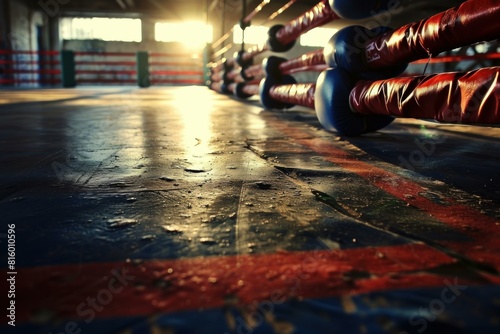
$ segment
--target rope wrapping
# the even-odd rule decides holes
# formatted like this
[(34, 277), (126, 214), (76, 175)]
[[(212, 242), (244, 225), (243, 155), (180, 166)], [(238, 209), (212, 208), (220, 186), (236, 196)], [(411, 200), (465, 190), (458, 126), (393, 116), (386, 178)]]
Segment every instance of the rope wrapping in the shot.
[(279, 69), (281, 73), (286, 74), (290, 74), (297, 69), (304, 68), (309, 68), (314, 67), (320, 65), (325, 65), (325, 60), (323, 52), (323, 49), (319, 49), (305, 54), (299, 57), (291, 59), (279, 65)]
[(429, 55), (436, 55), (444, 51), (479, 42), (492, 40), (500, 37), (500, 2), (496, 0), (469, 0), (456, 7), (437, 14), (427, 19), (405, 25), (391, 32), (386, 33), (367, 42), (364, 48), (364, 60), (369, 68), (374, 69), (393, 66), (400, 63), (407, 62), (429, 57)]
[(277, 101), (284, 102), (289, 104), (298, 105), (314, 109), (314, 97), (315, 93), (316, 85), (315, 83), (297, 83), (299, 84), (278, 85), (272, 86), (269, 92), (270, 96)]
[(248, 61), (252, 59), (257, 55), (269, 50), (268, 46), (266, 44), (262, 44), (264, 45), (255, 46), (252, 48), (241, 54), (241, 57), (242, 61)]
[(287, 24), (276, 33), (276, 37), (279, 42), (284, 45), (293, 42), (301, 35), (314, 28), (340, 18), (330, 7), (328, 0), (324, 0), (303, 14)]
[(243, 84), (240, 86), (238, 87), (241, 87), (241, 92), (247, 95), (248, 96), (258, 95), (259, 93), (259, 87), (258, 83), (254, 83), (250, 84)]
[[(257, 5), (253, 11), (242, 19), (243, 22), (246, 23), (250, 23), (250, 22), (256, 14), (258, 14), (265, 6), (271, 2), (271, 0), (264, 0), (258, 5)], [(246, 5), (246, 1), (244, 1), (243, 3), (245, 7)], [(246, 9), (244, 9), (243, 11), (245, 14)]]
[(500, 124), (500, 67), (491, 67), (463, 73), (456, 72), (414, 77), (407, 77), (376, 81), (359, 81), (349, 95), (349, 102), (352, 110), (358, 113), (366, 115), (389, 115), (397, 117), (406, 117), (424, 119), (433, 119), (440, 122), (457, 123)]
[(245, 69), (242, 69), (241, 74), (240, 73), (241, 77), (244, 81), (247, 81), (251, 79), (261, 79), (265, 76), (265, 72), (264, 72), (261, 64), (257, 64), (249, 67)]

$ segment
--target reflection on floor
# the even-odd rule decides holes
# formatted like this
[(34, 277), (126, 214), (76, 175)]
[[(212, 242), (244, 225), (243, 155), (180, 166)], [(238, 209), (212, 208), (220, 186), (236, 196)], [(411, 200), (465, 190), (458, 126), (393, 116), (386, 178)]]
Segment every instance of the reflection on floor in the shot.
[(446, 125), (414, 120), (398, 120), (382, 131), (356, 138), (341, 138), (320, 128), (313, 111), (298, 108), (281, 112), (264, 111), (255, 100), (241, 102), (200, 87), (165, 87), (140, 90), (129, 88), (92, 88), (72, 90), (0, 90), (0, 211), (2, 218), (1, 242), (6, 250), (8, 224), (15, 224), (16, 246), (16, 329), (20, 333), (206, 333), (497, 333), (500, 326), (500, 244), (497, 240), (500, 228), (500, 133), (497, 128)]

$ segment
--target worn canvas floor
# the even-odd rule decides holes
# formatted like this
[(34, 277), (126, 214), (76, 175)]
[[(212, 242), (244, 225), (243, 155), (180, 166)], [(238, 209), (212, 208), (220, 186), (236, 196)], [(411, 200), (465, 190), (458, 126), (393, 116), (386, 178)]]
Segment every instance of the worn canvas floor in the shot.
[[(71, 90), (0, 90), (0, 210), (3, 269), (7, 273), (7, 224), (15, 224), (16, 246), (16, 333), (221, 333), (498, 333), (500, 328), (500, 129), (440, 124), (415, 120), (398, 120), (380, 132), (356, 138), (342, 138), (321, 128), (312, 110), (297, 108), (279, 113), (263, 110), (256, 100), (241, 102), (200, 87), (160, 87), (147, 89), (123, 88), (83, 88)], [(14, 329), (3, 322), (1, 331)]]

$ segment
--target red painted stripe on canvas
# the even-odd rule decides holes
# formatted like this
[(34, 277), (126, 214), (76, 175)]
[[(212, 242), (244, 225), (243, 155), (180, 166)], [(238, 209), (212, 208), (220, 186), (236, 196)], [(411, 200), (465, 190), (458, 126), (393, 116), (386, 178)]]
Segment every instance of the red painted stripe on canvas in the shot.
[(459, 203), (451, 197), (442, 200), (443, 204), (433, 202), (422, 195), (429, 190), (415, 182), (371, 164), (358, 160), (355, 156), (344, 150), (335, 146), (331, 141), (319, 138), (310, 139), (306, 132), (288, 125), (274, 117), (268, 120), (276, 129), (290, 137), (296, 142), (319, 154), (329, 161), (340, 166), (346, 170), (356, 174), (393, 196), (429, 214), (436, 219), (462, 232), (471, 238), (470, 242), (461, 243), (445, 241), (441, 243), (479, 262), (492, 264), (496, 269), (500, 271), (500, 244), (496, 237), (500, 231), (500, 221), (484, 214), (471, 207)]
[(242, 305), (251, 305), (255, 302), (269, 301), (276, 304), (292, 297), (319, 298), (404, 288), (443, 286), (446, 278), (424, 272), (425, 270), (456, 262), (455, 260), (424, 244), (408, 244), (400, 246), (338, 250), (321, 250), (302, 252), (288, 252), (220, 257), (206, 257), (171, 260), (153, 260), (135, 264), (130, 262), (76, 264), (18, 269), (16, 288), (19, 293), (16, 303), (20, 305), (17, 316), (19, 322), (29, 321), (41, 310), (48, 310), (59, 318), (88, 319), (93, 312), (98, 317), (140, 316), (160, 312), (170, 312), (221, 307), (230, 302)]

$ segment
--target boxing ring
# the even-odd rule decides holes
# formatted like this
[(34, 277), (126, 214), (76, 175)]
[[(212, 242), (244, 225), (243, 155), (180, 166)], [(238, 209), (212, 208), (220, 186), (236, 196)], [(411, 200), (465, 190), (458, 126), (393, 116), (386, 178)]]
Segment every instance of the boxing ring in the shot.
[(32, 51), (0, 50), (0, 87), (58, 87), (73, 88), (77, 86), (115, 85), (147, 87), (151, 85), (203, 85), (203, 54), (179, 53), (144, 52), (96, 52), (67, 50), (57, 51)]
[[(213, 58), (207, 73), (209, 87), (78, 87), (71, 90), (0, 90), (0, 211), (7, 224), (16, 226), (16, 333), (222, 333), (497, 333), (500, 327), (500, 242), (500, 198), (499, 67), (489, 66), (468, 71), (408, 74), (407, 64), (466, 61), (476, 56), (440, 54), (444, 51), (499, 37), (500, 5), (492, 0), (468, 0), (456, 7), (396, 29), (348, 26), (333, 35), (327, 47), (288, 60), (276, 51), (292, 48), (295, 40), (308, 30), (341, 19), (359, 20), (392, 9), (393, 1), (322, 1), (288, 24), (271, 27), (268, 42), (226, 57), (224, 43), (231, 31), (213, 45)], [(279, 12), (265, 13), (269, 1), (262, 1), (250, 14), (242, 13), (242, 27), (263, 14), (269, 22), (297, 2), (284, 0)], [(306, 71), (318, 74), (316, 82), (298, 82), (293, 75)], [(499, 60), (498, 52), (481, 56), (488, 61)], [(134, 83), (146, 84), (131, 67)], [(133, 53), (121, 65), (133, 67)], [(167, 61), (158, 59), (151, 63), (167, 66)], [(266, 54), (262, 64), (254, 60)], [(13, 329), (2, 323), (1, 331)]]

